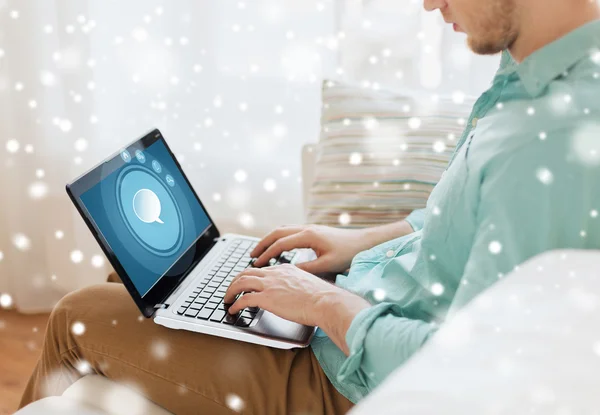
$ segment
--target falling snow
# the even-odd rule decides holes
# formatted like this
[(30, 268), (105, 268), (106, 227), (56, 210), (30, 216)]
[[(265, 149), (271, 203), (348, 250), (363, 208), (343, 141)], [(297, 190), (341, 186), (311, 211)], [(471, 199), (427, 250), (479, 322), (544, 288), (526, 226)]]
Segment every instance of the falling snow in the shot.
[(56, 77), (52, 72), (46, 71), (42, 71), (40, 74), (40, 81), (43, 86), (50, 87), (55, 85), (56, 83)]
[(385, 290), (379, 288), (374, 290), (373, 291), (373, 297), (376, 301), (381, 302), (383, 302), (384, 301), (386, 297), (386, 293)]
[(239, 223), (245, 228), (248, 229), (253, 228), (255, 224), (255, 220), (253, 216), (249, 213), (241, 213), (238, 219)]
[(343, 226), (349, 225), (351, 222), (351, 217), (349, 213), (345, 212), (339, 215), (338, 220), (339, 224)]
[[(91, 365), (87, 361), (83, 360), (79, 360), (75, 365), (76, 370), (82, 375), (90, 374), (92, 371)], [(81, 334), (78, 334), (74, 333), (74, 334), (79, 335)], [(80, 333), (83, 334), (83, 333), (84, 332)]]
[(79, 250), (73, 250), (70, 254), (70, 258), (73, 263), (78, 264), (82, 262), (84, 257), (82, 252)]
[(600, 140), (597, 139), (600, 137), (600, 123), (587, 123), (578, 128), (573, 135), (571, 139), (571, 145), (573, 153), (578, 161), (583, 165), (592, 166), (596, 166), (600, 165)]
[(241, 412), (243, 409), (245, 405), (243, 400), (237, 395), (232, 393), (226, 395), (226, 405), (231, 409), (237, 412)]
[(446, 149), (446, 144), (442, 141), (437, 141), (433, 143), (433, 148), (434, 152), (439, 153), (443, 153)]
[(21, 251), (26, 251), (30, 249), (31, 247), (31, 241), (25, 234), (21, 233), (18, 233), (13, 236), (12, 241), (14, 246)]
[(0, 307), (6, 309), (10, 308), (12, 306), (13, 302), (12, 296), (10, 294), (6, 293), (2, 293), (1, 295), (0, 293)]
[(502, 244), (498, 241), (492, 241), (488, 246), (489, 252), (495, 255), (499, 254), (502, 250)]
[(538, 180), (542, 183), (546, 185), (551, 185), (554, 179), (553, 173), (548, 169), (544, 167), (541, 168), (539, 168), (536, 172), (536, 176)]
[(268, 178), (270, 179), (266, 179), (263, 185), (264, 190), (268, 192), (273, 192), (276, 188), (276, 183), (274, 179)]
[(365, 117), (362, 122), (365, 129), (369, 130), (373, 130), (377, 128), (379, 126), (379, 122), (373, 117)]
[(42, 182), (35, 182), (28, 186), (28, 193), (31, 199), (38, 200), (44, 198), (48, 193), (48, 187), (46, 183)]
[(408, 120), (408, 124), (409, 128), (413, 129), (417, 129), (421, 126), (422, 122), (420, 118), (416, 117), (412, 117)]
[(444, 286), (440, 283), (434, 283), (431, 287), (430, 291), (431, 291), (433, 295), (438, 296), (442, 295), (444, 291)]
[(272, 131), (273, 131), (273, 135), (278, 138), (282, 138), (286, 136), (288, 131), (286, 125), (281, 123), (277, 123), (279, 124), (274, 125)]
[(84, 152), (88, 147), (88, 142), (87, 140), (83, 138), (78, 138), (74, 143), (74, 147), (76, 151), (80, 152)]
[(165, 360), (169, 356), (170, 350), (168, 345), (166, 341), (162, 340), (154, 340), (151, 344), (151, 353), (154, 358), (158, 360)]
[(241, 183), (245, 182), (248, 176), (246, 172), (245, 171), (240, 169), (241, 170), (237, 170), (234, 174), (234, 177), (237, 182)]
[(93, 255), (91, 259), (91, 265), (95, 268), (101, 268), (104, 266), (105, 260), (103, 256), (99, 255)]
[(6, 150), (10, 153), (15, 153), (19, 151), (20, 146), (19, 142), (15, 139), (9, 139), (6, 143)]
[(72, 334), (76, 336), (80, 336), (84, 334), (86, 330), (86, 329), (85, 325), (81, 322), (77, 322), (79, 321), (72, 323), (71, 330)]
[(350, 154), (349, 159), (349, 163), (352, 165), (359, 165), (362, 163), (363, 159), (362, 153), (354, 152)]
[(464, 103), (465, 97), (465, 93), (461, 91), (455, 91), (454, 93), (453, 91), (452, 98), (453, 102), (457, 104), (461, 104)]

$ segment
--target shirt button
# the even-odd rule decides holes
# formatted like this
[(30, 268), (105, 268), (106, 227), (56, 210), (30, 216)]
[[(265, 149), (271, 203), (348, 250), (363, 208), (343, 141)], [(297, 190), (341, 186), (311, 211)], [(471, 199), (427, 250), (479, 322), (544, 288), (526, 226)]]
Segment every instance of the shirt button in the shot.
[(394, 251), (392, 250), (388, 250), (386, 254), (387, 257), (390, 258), (394, 256)]
[(476, 117), (472, 119), (472, 126), (475, 127), (476, 127), (476, 126), (478, 122), (478, 118)]

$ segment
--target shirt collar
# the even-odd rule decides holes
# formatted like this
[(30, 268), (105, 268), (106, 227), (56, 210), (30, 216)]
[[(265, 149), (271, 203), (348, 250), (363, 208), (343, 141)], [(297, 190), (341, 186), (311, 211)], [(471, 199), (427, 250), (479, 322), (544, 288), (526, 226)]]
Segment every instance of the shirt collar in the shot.
[(551, 82), (566, 71), (584, 57), (600, 51), (600, 20), (595, 20), (577, 28), (566, 35), (534, 52), (519, 64), (514, 61), (506, 49), (503, 53), (501, 64), (508, 70), (513, 69), (517, 72), (527, 91), (534, 98), (538, 97)]

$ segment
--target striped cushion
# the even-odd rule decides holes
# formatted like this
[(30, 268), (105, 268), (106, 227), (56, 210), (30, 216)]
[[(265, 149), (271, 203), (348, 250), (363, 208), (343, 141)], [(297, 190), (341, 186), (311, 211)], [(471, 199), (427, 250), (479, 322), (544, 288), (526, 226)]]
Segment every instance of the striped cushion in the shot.
[(472, 98), (434, 96), (411, 92), (400, 93), (364, 88), (326, 79), (323, 84), (323, 105), (320, 140), (316, 148), (317, 153), (314, 180), (309, 195), (307, 217), (308, 222), (328, 225), (359, 228), (393, 222), (405, 218), (412, 210), (424, 207), (431, 191), (445, 169), (463, 129), (473, 103)]

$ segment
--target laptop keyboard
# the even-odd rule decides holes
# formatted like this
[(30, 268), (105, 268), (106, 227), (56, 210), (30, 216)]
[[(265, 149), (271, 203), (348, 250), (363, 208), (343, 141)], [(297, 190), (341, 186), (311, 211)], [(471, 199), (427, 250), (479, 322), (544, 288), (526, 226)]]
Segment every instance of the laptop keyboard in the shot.
[[(256, 307), (247, 308), (235, 315), (231, 315), (227, 312), (229, 305), (224, 304), (223, 300), (226, 291), (234, 277), (254, 263), (249, 253), (257, 246), (257, 242), (244, 239), (235, 239), (208, 273), (208, 277), (203, 280), (198, 286), (194, 288), (188, 298), (178, 310), (177, 314), (186, 317), (241, 327), (249, 327), (260, 310)], [(279, 258), (270, 260), (269, 265), (274, 265), (291, 262), (295, 256), (295, 252), (283, 252)]]

